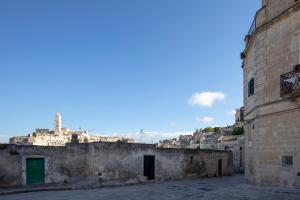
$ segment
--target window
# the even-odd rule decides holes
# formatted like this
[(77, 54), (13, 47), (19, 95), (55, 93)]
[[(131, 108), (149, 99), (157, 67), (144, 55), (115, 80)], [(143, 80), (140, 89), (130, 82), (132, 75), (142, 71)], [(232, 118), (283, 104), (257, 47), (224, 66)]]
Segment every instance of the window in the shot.
[(282, 166), (285, 167), (293, 167), (293, 156), (282, 156)]
[(249, 97), (254, 95), (254, 77), (253, 79), (252, 77), (248, 83), (248, 97)]

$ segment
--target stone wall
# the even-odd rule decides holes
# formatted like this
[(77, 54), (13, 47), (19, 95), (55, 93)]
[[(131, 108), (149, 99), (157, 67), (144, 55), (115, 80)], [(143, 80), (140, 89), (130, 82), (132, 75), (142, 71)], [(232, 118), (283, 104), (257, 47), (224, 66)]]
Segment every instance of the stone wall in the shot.
[[(247, 146), (246, 155), (246, 177), (253, 183), (258, 185), (269, 186), (296, 187), (300, 188), (300, 177), (298, 173), (300, 172), (300, 126), (299, 128), (300, 111), (296, 112), (288, 112), (266, 117), (257, 118), (254, 123), (247, 124), (247, 132), (249, 136), (248, 142), (251, 141), (251, 146)], [(293, 156), (293, 166), (288, 166), (290, 167), (283, 166), (282, 160), (282, 156)]]
[[(144, 167), (144, 155), (150, 155), (155, 156), (155, 180), (160, 181), (175, 180), (187, 177), (196, 177), (230, 175), (232, 172), (232, 157), (231, 153), (225, 151), (207, 150), (166, 149), (157, 148), (153, 145), (116, 143), (99, 143), (79, 144), (71, 144), (64, 147), (23, 146), (4, 144), (0, 146), (0, 187), (26, 185), (26, 158), (44, 158), (45, 162), (45, 183), (64, 183), (88, 185), (110, 185), (145, 182), (146, 178), (143, 173)], [(218, 163), (222, 159), (222, 174), (219, 174)]]
[(268, 19), (271, 19), (279, 15), (289, 8), (294, 5), (297, 0), (266, 0), (265, 3), (266, 1), (265, 5), (267, 9), (266, 10), (268, 17)]
[(24, 146), (1, 144), (0, 147), (0, 186), (13, 186), (22, 185), (26, 184), (26, 158), (45, 158), (45, 183), (60, 183), (66, 180), (72, 180), (71, 177), (85, 176), (86, 174), (87, 149), (85, 144), (81, 145), (72, 146), (72, 148), (66, 147), (52, 147), (30, 146)]

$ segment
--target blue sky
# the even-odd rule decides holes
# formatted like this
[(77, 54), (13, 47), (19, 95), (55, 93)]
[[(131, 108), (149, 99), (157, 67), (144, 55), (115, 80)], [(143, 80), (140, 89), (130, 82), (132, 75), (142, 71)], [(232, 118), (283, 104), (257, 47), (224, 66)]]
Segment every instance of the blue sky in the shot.
[(56, 112), (62, 112), (63, 126), (73, 129), (94, 129), (93, 134), (106, 134), (135, 136), (143, 128), (153, 139), (169, 137), (210, 125), (220, 125), (233, 124), (234, 118), (228, 112), (242, 105), (242, 73), (239, 55), (244, 46), (243, 40), (252, 22), (255, 12), (260, 6), (260, 0), (131, 0), (46, 0), (42, 1), (0, 0), (0, 89), (1, 93), (0, 104), (0, 140), (5, 141), (13, 135), (24, 135), (31, 132), (36, 128), (53, 128), (53, 119)]

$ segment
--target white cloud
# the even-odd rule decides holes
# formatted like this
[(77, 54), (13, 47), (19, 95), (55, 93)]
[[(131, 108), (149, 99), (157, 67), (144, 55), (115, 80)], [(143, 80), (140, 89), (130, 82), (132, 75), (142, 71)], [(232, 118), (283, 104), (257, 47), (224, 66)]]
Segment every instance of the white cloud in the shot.
[(236, 114), (236, 110), (233, 110), (226, 112), (228, 115), (235, 115)]
[(188, 99), (188, 104), (194, 106), (194, 105), (198, 105), (208, 107), (210, 107), (218, 101), (224, 101), (226, 97), (226, 96), (224, 93), (220, 92), (213, 92), (207, 91), (209, 92), (196, 93), (195, 92), (189, 100)]
[(177, 123), (174, 121), (170, 121), (169, 124), (170, 127), (176, 127)]
[(196, 121), (201, 122), (205, 124), (210, 124), (214, 122), (216, 120), (212, 117), (204, 117), (202, 118), (196, 118)]

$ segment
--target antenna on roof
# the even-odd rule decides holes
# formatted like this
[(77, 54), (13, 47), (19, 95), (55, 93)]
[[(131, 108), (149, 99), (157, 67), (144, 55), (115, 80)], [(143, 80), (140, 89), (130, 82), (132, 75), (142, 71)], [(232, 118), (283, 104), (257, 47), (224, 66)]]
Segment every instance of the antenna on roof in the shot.
[(145, 130), (141, 129), (139, 135), (140, 133), (140, 143), (142, 143), (142, 136), (144, 135), (144, 131)]

